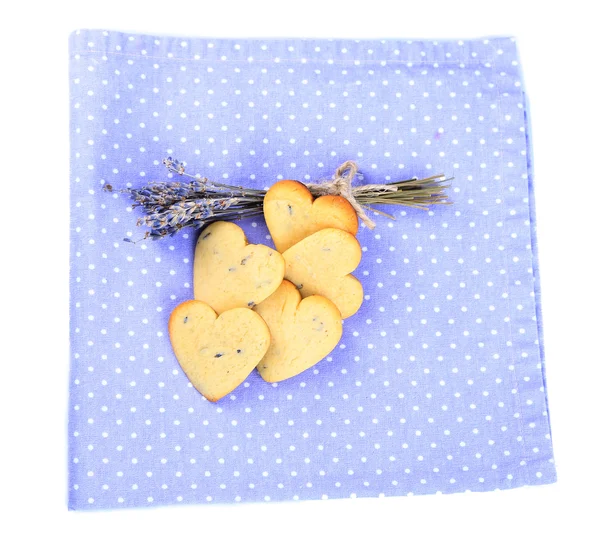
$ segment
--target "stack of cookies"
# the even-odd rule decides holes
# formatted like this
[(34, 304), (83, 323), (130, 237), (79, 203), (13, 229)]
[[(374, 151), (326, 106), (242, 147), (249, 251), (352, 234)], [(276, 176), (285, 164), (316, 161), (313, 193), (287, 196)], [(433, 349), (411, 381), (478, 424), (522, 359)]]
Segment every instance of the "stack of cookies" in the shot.
[(363, 301), (363, 290), (360, 282), (350, 274), (359, 264), (362, 251), (355, 237), (359, 226), (356, 212), (344, 197), (327, 195), (314, 199), (309, 190), (300, 182), (285, 180), (272, 185), (264, 199), (264, 214), (276, 251), (264, 245), (249, 244), (241, 228), (230, 222), (216, 222), (201, 231), (196, 245), (194, 267), (194, 298), (179, 305), (172, 312), (169, 322), (169, 332), (174, 352), (182, 368), (195, 388), (210, 401), (215, 402), (238, 387), (255, 367), (266, 382), (278, 382), (292, 377), (315, 365), (335, 348), (342, 335), (342, 320), (356, 313)]

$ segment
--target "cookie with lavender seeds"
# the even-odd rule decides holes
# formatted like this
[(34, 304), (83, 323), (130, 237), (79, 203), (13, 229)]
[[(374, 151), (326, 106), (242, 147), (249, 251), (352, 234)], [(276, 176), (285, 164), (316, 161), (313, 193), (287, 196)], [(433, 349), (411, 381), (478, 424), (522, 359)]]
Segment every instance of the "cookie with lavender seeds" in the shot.
[(242, 383), (257, 365), (269, 347), (270, 343), (270, 333), (265, 321), (257, 314), (248, 308), (235, 308), (218, 315), (212, 308), (202, 301), (190, 300), (179, 304), (171, 314), (168, 326), (172, 348), (181, 367), (194, 387), (211, 402), (215, 402), (232, 391)]
[(270, 187), (265, 196), (263, 204), (265, 220), (277, 250), (282, 253), (300, 241), (318, 231), (327, 228), (335, 228), (343, 230), (353, 235), (357, 235), (358, 227), (358, 220), (356, 212), (350, 203), (343, 197), (335, 195), (324, 195), (315, 199), (307, 187), (298, 181), (288, 180), (282, 180)]
[(356, 313), (362, 304), (363, 298), (363, 289), (360, 281), (351, 274), (359, 265), (362, 254), (360, 244), (352, 234), (339, 229), (329, 228), (318, 231), (304, 239), (287, 250), (282, 254), (286, 265), (284, 278), (295, 284), (303, 298), (313, 295), (320, 295), (330, 300), (336, 305), (344, 319)]
[(299, 374), (312, 367), (332, 352), (342, 336), (342, 319), (338, 308), (329, 300), (321, 296), (313, 295), (302, 299), (301, 294), (291, 282), (284, 280), (278, 290), (254, 309), (266, 322), (271, 334), (271, 343), (265, 355), (256, 368), (266, 382), (279, 382)]
[(194, 296), (196, 300), (204, 301), (219, 314), (230, 309), (242, 307), (250, 309), (271, 295), (280, 285), (283, 279), (285, 265), (282, 255), (276, 251), (264, 245), (249, 244), (242, 229), (232, 222), (218, 221), (202, 230), (196, 244), (194, 264)]

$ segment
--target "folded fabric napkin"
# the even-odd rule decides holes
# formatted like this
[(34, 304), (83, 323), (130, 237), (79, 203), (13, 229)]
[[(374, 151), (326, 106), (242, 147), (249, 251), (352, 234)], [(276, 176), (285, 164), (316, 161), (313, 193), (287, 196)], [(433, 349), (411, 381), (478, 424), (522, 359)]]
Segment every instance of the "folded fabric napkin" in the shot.
[[(528, 117), (514, 38), (440, 41), (421, 40), (225, 39), (162, 37), (83, 29), (70, 36), (71, 171), (71, 359), (69, 429), (69, 508), (90, 509), (172, 504), (294, 500), (483, 491), (549, 483), (556, 481), (546, 397)], [(268, 384), (254, 371), (242, 386), (215, 404), (206, 401), (188, 382), (171, 349), (166, 321), (176, 304), (193, 297), (192, 272), (196, 234), (191, 228), (162, 241), (123, 242), (123, 238), (140, 239), (145, 231), (134, 226), (140, 214), (118, 189), (169, 179), (161, 160), (168, 155), (187, 162), (187, 171), (238, 185), (265, 188), (282, 178), (313, 182), (330, 176), (343, 161), (356, 160), (367, 184), (443, 174), (455, 177), (449, 192), (453, 205), (431, 207), (431, 211), (387, 206), (396, 220), (372, 214), (377, 228), (358, 230), (364, 258), (355, 273), (364, 285), (365, 301), (357, 314), (345, 321), (343, 339), (330, 356), (302, 374), (279, 384)], [(250, 242), (272, 244), (262, 217), (240, 221)], [(113, 194), (101, 189), (110, 182)]]

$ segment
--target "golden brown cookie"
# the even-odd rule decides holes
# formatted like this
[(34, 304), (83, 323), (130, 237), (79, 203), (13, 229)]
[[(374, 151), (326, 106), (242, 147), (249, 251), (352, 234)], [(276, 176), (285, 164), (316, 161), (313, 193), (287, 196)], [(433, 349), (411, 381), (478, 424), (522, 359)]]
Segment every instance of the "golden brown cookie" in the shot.
[(243, 382), (256, 366), (270, 346), (270, 334), (267, 325), (258, 314), (247, 308), (236, 308), (227, 311), (218, 316), (212, 308), (202, 301), (190, 300), (176, 306), (169, 319), (169, 335), (175, 355), (183, 370), (194, 387), (211, 402), (215, 402), (232, 391)]
[(338, 308), (343, 318), (347, 318), (357, 312), (363, 300), (363, 289), (359, 280), (349, 274), (354, 271), (360, 262), (362, 253), (359, 243), (353, 235), (342, 230), (331, 228), (327, 228), (317, 232), (299, 242), (283, 253), (286, 265), (285, 272), (285, 278), (293, 283), (298, 289), (303, 297), (314, 295), (321, 295), (332, 301)]
[(253, 309), (264, 319), (269, 328), (271, 339), (270, 347), (256, 368), (266, 382), (278, 382), (292, 377), (315, 365), (335, 348), (342, 335), (342, 320), (338, 308), (328, 299), (315, 295), (302, 299), (299, 290), (290, 282), (284, 279), (278, 290)]
[(325, 195), (315, 199), (305, 185), (299, 182), (291, 180), (284, 180), (276, 183), (268, 190), (263, 202), (265, 220), (276, 247), (280, 253), (285, 251), (306, 237), (325, 228), (337, 228), (356, 235), (358, 228), (358, 219), (355, 211), (348, 201), (341, 196)]
[(239, 307), (251, 308), (272, 294), (280, 285), (284, 275), (284, 262), (280, 253), (264, 245), (249, 244), (242, 229), (233, 223), (221, 221), (210, 225), (201, 232), (196, 245), (194, 265), (194, 299), (204, 301), (218, 313)]

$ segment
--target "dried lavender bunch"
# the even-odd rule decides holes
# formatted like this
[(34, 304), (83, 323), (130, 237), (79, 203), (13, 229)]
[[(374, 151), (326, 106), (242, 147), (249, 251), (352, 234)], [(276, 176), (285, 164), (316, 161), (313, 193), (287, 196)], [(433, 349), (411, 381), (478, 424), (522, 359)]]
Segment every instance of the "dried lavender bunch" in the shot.
[[(214, 221), (234, 220), (263, 215), (263, 201), (266, 191), (230, 185), (187, 174), (183, 163), (168, 156), (162, 162), (170, 172), (190, 178), (189, 182), (152, 182), (140, 188), (126, 188), (119, 191), (129, 194), (134, 201), (132, 207), (141, 207), (145, 215), (137, 219), (137, 225), (149, 227), (143, 238), (158, 239), (173, 235), (183, 228), (190, 227), (198, 229)], [(416, 178), (384, 184), (368, 184), (352, 188), (351, 182), (354, 177), (361, 176), (355, 163), (349, 160), (338, 168), (332, 180), (317, 184), (306, 184), (313, 195), (336, 194), (346, 197), (369, 228), (374, 228), (374, 224), (365, 214), (365, 208), (393, 219), (393, 216), (372, 208), (373, 204), (387, 204), (402, 205), (426, 210), (430, 205), (449, 204), (448, 198), (445, 192), (451, 180), (442, 175), (438, 175), (420, 180)], [(108, 183), (103, 189), (112, 193), (113, 187)]]

